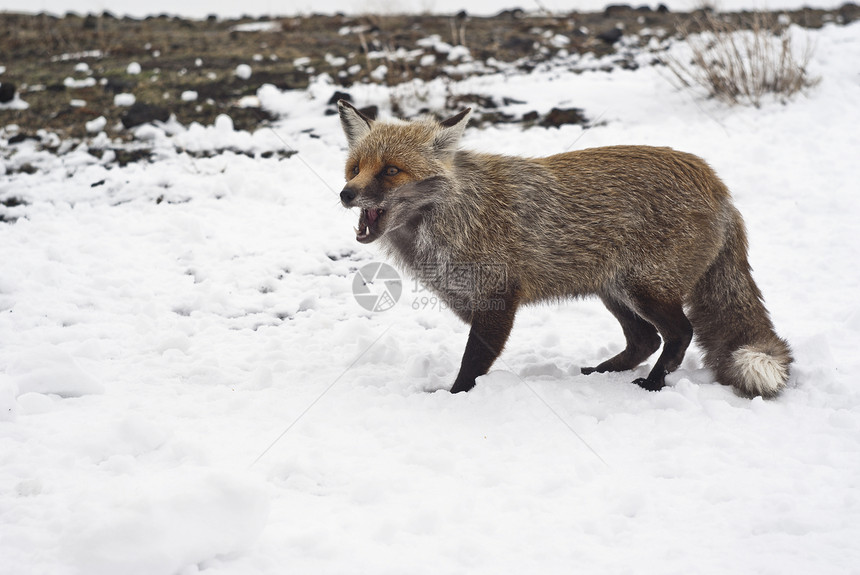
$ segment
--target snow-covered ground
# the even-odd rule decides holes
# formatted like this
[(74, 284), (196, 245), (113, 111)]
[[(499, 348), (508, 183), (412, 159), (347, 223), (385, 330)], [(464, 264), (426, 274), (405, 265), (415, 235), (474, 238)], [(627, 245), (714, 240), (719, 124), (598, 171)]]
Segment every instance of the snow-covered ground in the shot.
[[(431, 13), (453, 14), (463, 10), (475, 15), (493, 15), (505, 9), (519, 8), (529, 12), (548, 11), (555, 12), (586, 11), (602, 11), (609, 2), (605, 0), (509, 0), (505, 2), (482, 0), (292, 0), (287, 2), (272, 0), (216, 0), (178, 3), (173, 0), (150, 0), (144, 3), (125, 0), (0, 0), (0, 11), (43, 12), (62, 14), (71, 11), (82, 14), (90, 13), (99, 14), (106, 10), (118, 15), (128, 15), (138, 17), (163, 13), (194, 18), (204, 18), (214, 13), (222, 17), (259, 16), (276, 16), (319, 13), (328, 14), (339, 12), (350, 14), (381, 13)], [(774, 10), (795, 9), (810, 5), (823, 8), (832, 8), (844, 4), (843, 0), (818, 0), (812, 3), (801, 0), (718, 0), (706, 2), (726, 10), (757, 8)], [(705, 0), (652, 0), (625, 2), (634, 6), (647, 5), (653, 8), (663, 4), (676, 11), (689, 11), (701, 7)]]
[[(79, 147), (57, 157), (23, 141), (0, 165), (0, 199), (19, 198), (27, 203), (3, 211), (13, 221), (0, 228), (0, 573), (50, 575), (361, 573), (856, 573), (860, 562), (860, 315), (857, 223), (860, 219), (860, 25), (809, 32), (820, 85), (789, 104), (769, 103), (760, 109), (728, 107), (675, 90), (658, 67), (572, 74), (563, 63), (526, 75), (510, 73), (400, 88), (394, 95), (438, 104), (448, 91), (516, 98), (510, 113), (577, 105), (601, 125), (588, 130), (499, 127), (467, 130), (463, 146), (479, 150), (535, 155), (609, 144), (665, 144), (706, 157), (731, 188), (749, 227), (752, 265), (779, 333), (791, 342), (797, 358), (789, 388), (775, 401), (740, 399), (702, 370), (694, 348), (661, 393), (647, 393), (629, 381), (648, 372), (580, 376), (578, 368), (604, 359), (624, 346), (618, 323), (596, 301), (523, 309), (503, 357), (470, 394), (448, 395), (468, 330), (405, 276), (400, 301), (387, 312), (366, 312), (352, 296), (354, 271), (381, 256), (353, 239), (357, 216), (338, 206), (346, 146), (336, 116), (323, 115), (334, 86), (320, 78), (306, 93), (260, 89), (259, 100), (283, 120), (255, 134), (235, 132), (227, 117), (208, 127), (138, 128), (138, 137), (155, 148), (158, 161), (117, 167)], [(383, 87), (354, 86), (356, 104), (388, 106), (392, 92)], [(235, 148), (208, 158), (189, 152)], [(264, 152), (298, 150), (289, 159)]]

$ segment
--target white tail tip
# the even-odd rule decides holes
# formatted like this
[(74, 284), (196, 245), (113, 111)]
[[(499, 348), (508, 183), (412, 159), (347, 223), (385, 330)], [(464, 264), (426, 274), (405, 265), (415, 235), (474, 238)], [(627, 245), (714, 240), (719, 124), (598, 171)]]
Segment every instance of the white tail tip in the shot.
[(733, 352), (732, 357), (737, 379), (744, 387), (744, 391), (750, 395), (760, 395), (764, 397), (771, 397), (775, 395), (785, 387), (788, 376), (788, 365), (791, 360), (785, 361), (777, 355), (756, 349), (754, 345), (747, 345), (739, 348)]

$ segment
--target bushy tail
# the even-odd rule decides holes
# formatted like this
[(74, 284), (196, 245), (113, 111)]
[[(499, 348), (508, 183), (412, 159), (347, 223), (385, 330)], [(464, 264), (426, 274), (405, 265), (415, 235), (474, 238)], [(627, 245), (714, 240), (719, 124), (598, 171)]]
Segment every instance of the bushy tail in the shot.
[(730, 220), (723, 249), (710, 268), (699, 281), (689, 299), (689, 317), (704, 355), (705, 364), (714, 371), (719, 382), (733, 386), (741, 395), (773, 397), (785, 387), (792, 358), (788, 344), (776, 334), (759, 290), (752, 277), (747, 257), (747, 240), (740, 214), (733, 208), (727, 207)]

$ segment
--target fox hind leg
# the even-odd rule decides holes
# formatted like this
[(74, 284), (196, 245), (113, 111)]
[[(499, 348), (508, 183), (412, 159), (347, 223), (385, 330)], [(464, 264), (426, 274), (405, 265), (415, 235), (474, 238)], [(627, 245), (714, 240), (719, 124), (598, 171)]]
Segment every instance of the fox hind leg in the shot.
[(693, 327), (684, 312), (680, 301), (664, 301), (648, 296), (639, 296), (634, 298), (633, 302), (640, 315), (655, 326), (664, 341), (663, 350), (648, 376), (644, 378), (638, 378), (633, 382), (640, 386), (651, 391), (659, 391), (665, 384), (665, 376), (676, 369), (681, 363), (693, 336)]
[(594, 367), (582, 367), (581, 372), (586, 375), (596, 372), (600, 373), (631, 370), (641, 363), (656, 351), (660, 346), (661, 341), (656, 328), (627, 306), (611, 296), (600, 296), (603, 303), (620, 323), (626, 340), (626, 348), (618, 354)]

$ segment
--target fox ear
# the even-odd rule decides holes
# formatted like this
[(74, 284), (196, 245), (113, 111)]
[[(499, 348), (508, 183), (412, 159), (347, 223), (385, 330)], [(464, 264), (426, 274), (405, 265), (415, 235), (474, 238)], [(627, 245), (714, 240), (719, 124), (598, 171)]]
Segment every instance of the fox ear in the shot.
[(435, 151), (440, 155), (446, 155), (453, 154), (456, 150), (465, 128), (468, 123), (468, 119), (471, 113), (471, 108), (467, 108), (457, 114), (439, 123), (442, 129), (436, 134), (433, 144)]
[(345, 100), (338, 100), (338, 109), (342, 127), (346, 136), (349, 147), (352, 148), (356, 143), (370, 132), (373, 121)]

